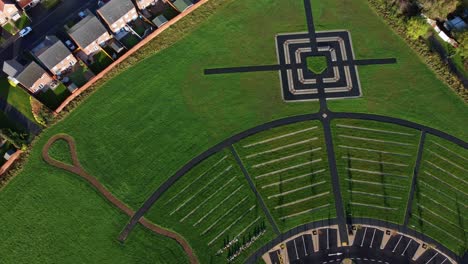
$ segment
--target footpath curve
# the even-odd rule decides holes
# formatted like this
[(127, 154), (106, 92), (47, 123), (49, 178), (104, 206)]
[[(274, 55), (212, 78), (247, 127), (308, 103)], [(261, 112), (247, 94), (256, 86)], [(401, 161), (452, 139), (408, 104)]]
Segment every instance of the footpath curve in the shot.
[[(59, 134), (50, 138), (44, 146), (42, 150), (42, 156), (45, 161), (52, 166), (65, 170), (78, 175), (87, 181), (101, 194), (110, 202), (124, 213), (130, 217), (133, 217), (135, 212), (116, 197), (108, 190), (94, 177), (85, 171), (81, 165), (78, 158), (76, 149), (76, 144), (74, 140), (71, 136), (64, 134)], [(175, 240), (176, 242), (180, 244), (186, 253), (190, 261), (190, 263), (195, 264), (199, 263), (197, 258), (192, 249), (185, 239), (178, 234), (155, 225), (142, 217), (138, 222), (148, 229), (157, 234), (165, 236)], [(73, 164), (67, 164), (52, 158), (49, 154), (49, 150), (53, 143), (59, 140), (64, 140), (68, 144)]]
[(320, 114), (326, 113), (329, 120), (338, 119), (356, 119), (369, 120), (393, 124), (408, 127), (434, 135), (456, 144), (464, 148), (468, 149), (468, 143), (463, 140), (439, 130), (410, 121), (398, 118), (373, 114), (344, 112), (331, 112), (326, 106), (326, 101), (323, 100), (322, 112), (293, 116), (280, 119), (265, 123), (236, 134), (217, 144), (195, 157), (187, 163), (154, 191), (131, 218), (121, 233), (119, 238), (122, 242), (126, 239), (137, 223), (142, 219), (146, 213), (152, 206), (170, 187), (187, 173), (191, 169), (210, 156), (242, 139), (254, 134), (276, 127), (310, 120), (318, 120), (323, 121), (324, 117)]

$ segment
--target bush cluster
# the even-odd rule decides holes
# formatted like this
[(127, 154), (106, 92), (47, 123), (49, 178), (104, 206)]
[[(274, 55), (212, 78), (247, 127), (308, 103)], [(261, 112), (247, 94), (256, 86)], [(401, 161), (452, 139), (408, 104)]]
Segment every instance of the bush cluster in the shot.
[(420, 38), (416, 40), (412, 40), (407, 33), (409, 18), (401, 13), (400, 6), (391, 1), (381, 0), (367, 0), (372, 8), (390, 25), (392, 29), (405, 39), (408, 44), (437, 75), (439, 79), (443, 81), (448, 85), (466, 102), (468, 102), (468, 91), (464, 87), (463, 83), (459, 80), (457, 76), (449, 70), (448, 63), (442, 60), (438, 54), (432, 51), (424, 41)]

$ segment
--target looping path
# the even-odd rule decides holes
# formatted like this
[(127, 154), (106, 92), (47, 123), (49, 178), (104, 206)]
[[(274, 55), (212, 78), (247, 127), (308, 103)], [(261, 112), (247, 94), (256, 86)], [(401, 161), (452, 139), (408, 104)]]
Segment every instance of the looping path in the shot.
[[(78, 175), (90, 183), (100, 193), (109, 201), (127, 215), (133, 217), (135, 212), (112, 194), (94, 177), (86, 172), (81, 165), (78, 159), (75, 141), (71, 136), (63, 134), (59, 134), (50, 138), (42, 150), (42, 157), (47, 163), (53, 166), (70, 172)], [(148, 229), (158, 234), (168, 237), (177, 241), (182, 247), (188, 256), (191, 264), (199, 263), (198, 260), (189, 244), (185, 240), (185, 239), (178, 234), (163, 228), (157, 226), (144, 218), (140, 218), (138, 222)], [(52, 158), (49, 154), (49, 150), (53, 143), (59, 140), (65, 140), (69, 146), (73, 164), (67, 164)]]

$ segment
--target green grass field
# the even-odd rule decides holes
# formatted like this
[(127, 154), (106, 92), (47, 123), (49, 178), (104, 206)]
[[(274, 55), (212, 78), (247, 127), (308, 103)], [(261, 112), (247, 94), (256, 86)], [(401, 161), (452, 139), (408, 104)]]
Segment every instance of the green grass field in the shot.
[(236, 144), (236, 149), (255, 183), (257, 188), (275, 219), (280, 229), (284, 232), (296, 226), (309, 222), (336, 217), (334, 198), (332, 192), (328, 167), (328, 161), (324, 144), (323, 129), (321, 123), (317, 121), (309, 121), (281, 127), (257, 134), (247, 138)]
[(13, 106), (25, 116), (32, 121), (35, 121), (32, 111), (29, 97), (31, 96), (20, 87), (12, 87), (6, 78), (0, 78), (0, 98), (6, 100), (9, 104)]
[(241, 260), (275, 236), (262, 210), (230, 151), (226, 150), (212, 156), (194, 168), (167, 191), (155, 205), (148, 214), (148, 218), (183, 235), (193, 247), (201, 263), (226, 263), (227, 250), (217, 255), (218, 251), (224, 247), (224, 241), (232, 241), (237, 238), (241, 241), (247, 238), (249, 233), (253, 233), (254, 229), (264, 222), (267, 227), (265, 234), (237, 259), (237, 263), (242, 263)]
[(347, 215), (354, 217), (368, 217), (401, 224), (404, 220), (411, 182), (419, 144), (420, 132), (415, 130), (402, 127), (397, 125), (368, 121), (345, 119), (338, 119), (333, 121), (333, 127), (335, 151), (337, 166), (340, 178), (341, 191)]
[(462, 255), (468, 248), (468, 211), (467, 207), (468, 189), (468, 166), (468, 150), (462, 148), (452, 143), (430, 135), (426, 138), (420, 172), (417, 178), (417, 186), (412, 208), (412, 216), (410, 219), (410, 226), (426, 234), (445, 245), (450, 249)]
[[(3, 237), (0, 252), (13, 250), (12, 241), (26, 240), (34, 224), (45, 222), (44, 226), (34, 230), (37, 234), (24, 245), (28, 250), (24, 257), (34, 259), (40, 252), (40, 257), (53, 256), (57, 253), (90, 259), (105, 256), (117, 262), (126, 261), (114, 240), (127, 220), (97, 225), (93, 232), (105, 246), (88, 243), (92, 254), (84, 250), (76, 250), (79, 245), (87, 242), (92, 232), (81, 234), (79, 229), (70, 229), (67, 224), (82, 225), (95, 225), (95, 219), (76, 218), (69, 213), (70, 207), (83, 201), (93, 204), (100, 203), (93, 190), (83, 191), (84, 183), (70, 179), (69, 175), (51, 168), (41, 161), (39, 154), (47, 139), (58, 133), (68, 133), (76, 139), (80, 161), (86, 170), (96, 177), (114, 194), (134, 209), (138, 208), (156, 188), (193, 157), (231, 135), (263, 123), (283, 117), (318, 111), (318, 102), (284, 103), (281, 96), (278, 72), (271, 72), (210, 76), (202, 75), (205, 68), (277, 63), (274, 36), (279, 33), (306, 31), (303, 1), (241, 0), (218, 0), (209, 2), (192, 16), (187, 17), (160, 35), (147, 49), (145, 59), (107, 82), (62, 121), (45, 131), (35, 144), (26, 167), (0, 194), (0, 219), (4, 225), (11, 225), (16, 237)], [(365, 0), (312, 1), (317, 30), (348, 29), (351, 33), (357, 58), (397, 57), (398, 65), (360, 67), (359, 72), (364, 95), (358, 99), (328, 101), (332, 110), (375, 113), (407, 119), (437, 128), (467, 140), (468, 132), (462, 125), (468, 123), (468, 107), (428, 69), (399, 37), (390, 30), (368, 6)], [(176, 34), (184, 38), (167, 48), (153, 54), (154, 45), (168, 46), (158, 40), (172, 40)], [(166, 248), (164, 244), (145, 251), (154, 254)], [(103, 208), (97, 206), (94, 217), (104, 218)], [(165, 220), (152, 212), (152, 220), (158, 223)], [(116, 221), (115, 213), (105, 215), (106, 221)], [(50, 239), (59, 235), (54, 241), (62, 241), (60, 247)], [(287, 228), (300, 223), (296, 221), (283, 226)], [(206, 240), (195, 241), (201, 246)], [(87, 207), (77, 207), (84, 213)], [(16, 203), (20, 199), (26, 199), (24, 203)], [(212, 9), (216, 5), (220, 5), (219, 10)], [(72, 240), (76, 236), (85, 240)], [(183, 255), (179, 250), (173, 254)]]
[[(168, 263), (175, 264), (188, 262), (180, 246), (172, 240), (151, 233), (139, 225), (130, 236), (125, 244), (121, 244), (117, 240), (119, 233), (128, 220), (127, 216), (120, 212), (107, 202), (84, 181), (77, 176), (52, 167), (41, 161), (37, 152), (32, 157), (35, 162), (28, 163), (26, 170), (34, 168), (34, 172), (27, 173), (32, 177), (17, 177), (8, 185), (0, 191), (0, 221), (4, 224), (0, 233), (1, 247), (2, 254), (0, 263)], [(64, 147), (61, 143), (56, 149)], [(54, 157), (61, 159), (52, 153)]]

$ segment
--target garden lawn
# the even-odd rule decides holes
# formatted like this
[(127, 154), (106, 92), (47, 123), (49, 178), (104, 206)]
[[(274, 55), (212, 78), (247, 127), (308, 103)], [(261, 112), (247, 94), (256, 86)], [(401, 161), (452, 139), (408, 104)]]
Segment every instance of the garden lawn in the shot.
[(94, 55), (93, 58), (94, 62), (92, 64), (88, 65), (91, 70), (94, 74), (97, 74), (102, 71), (114, 61), (102, 50), (101, 51)]
[(22, 29), (30, 24), (31, 22), (26, 14), (27, 13), (23, 13), (20, 18), (16, 21), (14, 22), (16, 27), (17, 28), (21, 30)]
[(60, 83), (55, 89), (48, 89), (47, 91), (39, 93), (37, 96), (38, 99), (47, 106), (51, 109), (56, 109), (70, 94), (70, 93), (67, 88), (64, 84)]
[(123, 263), (167, 263), (176, 264), (188, 262), (180, 246), (173, 240), (154, 234), (138, 225), (125, 244), (118, 243), (117, 237), (129, 218), (112, 206), (87, 183), (78, 176), (50, 166), (40, 159), (38, 152), (32, 155), (31, 160), (26, 169), (36, 168), (33, 173), (28, 173), (31, 177), (16, 177), (10, 184), (0, 191), (0, 221), (9, 227), (0, 231), (0, 247), (2, 263)]
[[(0, 207), (1, 218), (7, 212), (10, 217), (1, 219), (5, 225), (23, 225), (39, 220), (33, 213), (48, 212), (57, 192), (62, 193), (62, 184), (50, 184), (47, 179), (68, 176), (45, 165), (41, 160), (39, 154), (47, 139), (58, 133), (68, 133), (75, 138), (81, 163), (88, 172), (95, 176), (115, 195), (133, 208), (138, 208), (158, 186), (192, 158), (224, 139), (236, 133), (263, 123), (283, 117), (318, 111), (318, 102), (284, 103), (281, 96), (278, 72), (268, 72), (211, 76), (203, 76), (203, 70), (207, 68), (277, 63), (274, 36), (279, 33), (306, 31), (303, 0), (285, 1), (257, 0), (219, 0), (211, 1), (167, 30), (139, 52), (145, 59), (107, 82), (62, 121), (45, 131), (35, 144), (27, 166), (8, 187), (0, 193), (0, 199), (13, 202), (20, 197), (37, 198), (36, 187), (48, 196), (22, 204), (15, 203), (15, 209)], [(357, 58), (396, 57), (399, 64), (392, 65), (360, 67), (359, 71), (364, 93), (363, 98), (357, 99), (328, 101), (333, 110), (375, 113), (403, 118), (437, 128), (466, 140), (468, 133), (462, 124), (468, 123), (468, 107), (428, 69), (399, 37), (393, 33), (367, 5), (367, 0), (313, 1), (315, 22), (318, 29), (348, 29), (351, 33)], [(70, 208), (61, 204), (52, 211), (58, 218), (53, 221), (68, 221), (80, 226), (80, 220), (67, 218)], [(81, 232), (67, 228), (62, 224), (56, 225), (52, 235), (44, 235), (44, 240), (59, 235), (76, 236)], [(28, 245), (32, 254), (39, 248), (54, 245), (55, 241)], [(59, 253), (79, 255), (72, 246), (63, 243)], [(17, 228), (14, 236), (29, 236), (30, 230)], [(82, 199), (92, 203), (99, 197), (87, 199), (90, 193), (84, 193)], [(79, 183), (65, 189), (69, 192), (81, 188)], [(116, 236), (112, 233), (102, 242), (110, 243)], [(94, 230), (97, 236), (107, 236), (104, 230)], [(121, 230), (125, 221), (114, 224), (116, 229)], [(185, 37), (170, 47), (171, 42), (180, 36)], [(106, 216), (106, 221), (115, 221), (115, 217)], [(159, 48), (168, 46), (165, 50), (155, 53)]]
[(0, 78), (0, 98), (5, 100), (19, 111), (25, 116), (32, 121), (35, 121), (32, 111), (30, 100), (30, 95), (26, 92), (19, 86), (15, 87), (11, 86), (6, 78)]

